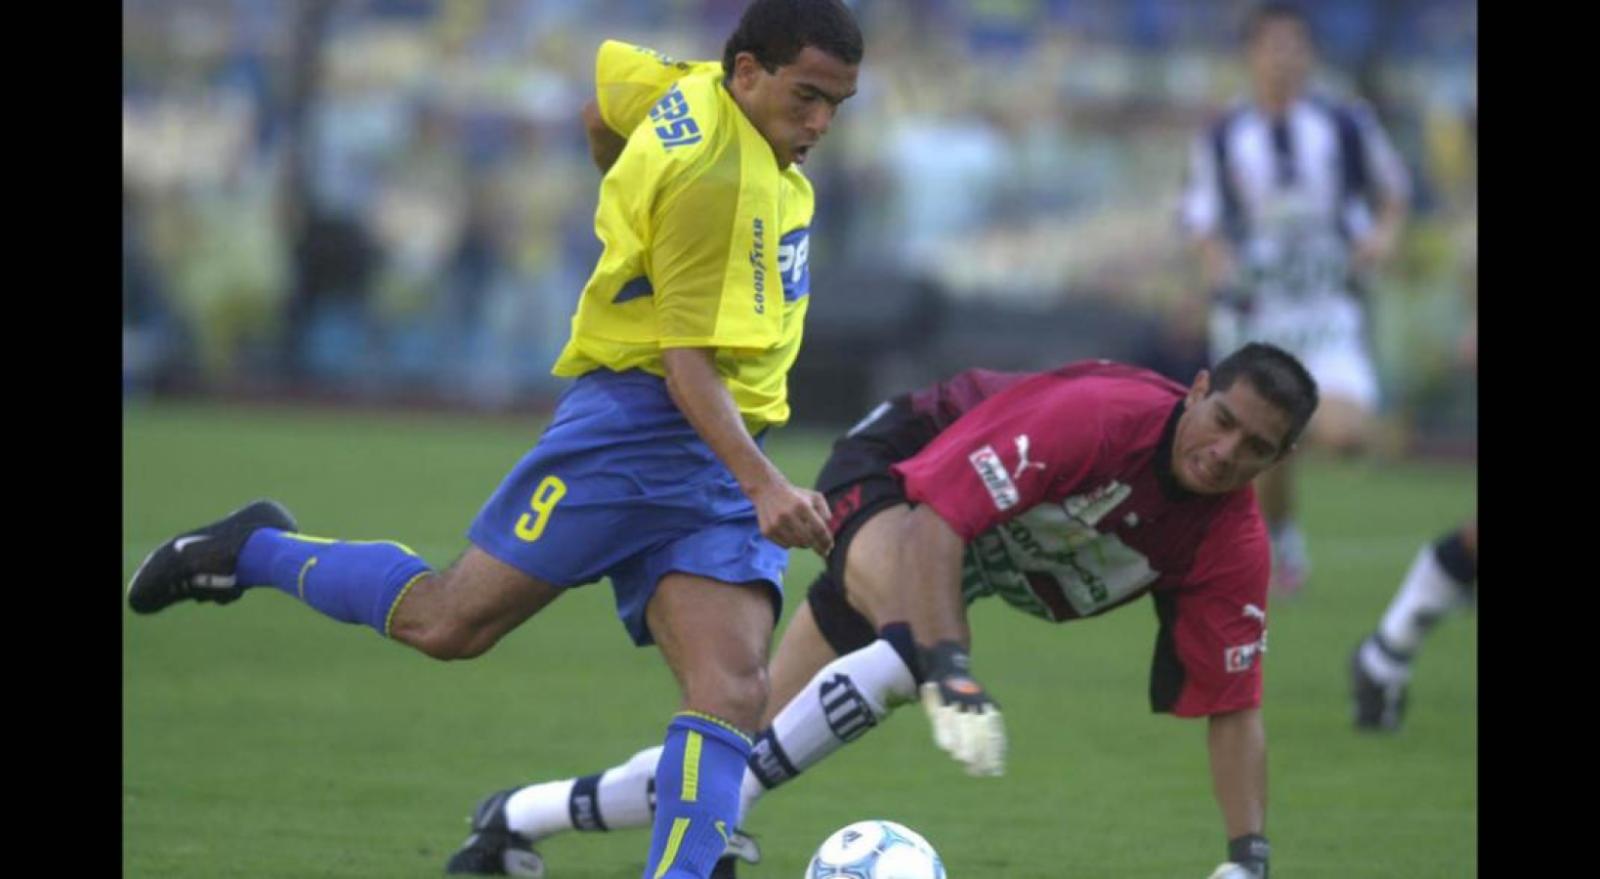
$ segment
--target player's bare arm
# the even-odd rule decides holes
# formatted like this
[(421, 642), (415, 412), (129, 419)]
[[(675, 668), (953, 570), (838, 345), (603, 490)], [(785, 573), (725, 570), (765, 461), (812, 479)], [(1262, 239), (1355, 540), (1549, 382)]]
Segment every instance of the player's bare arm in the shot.
[(910, 620), (916, 641), (925, 648), (947, 641), (952, 641), (970, 650), (970, 631), (960, 587), (961, 569), (964, 541), (929, 505), (917, 505), (904, 516), (898, 552), (906, 590), (910, 593)]
[(603, 119), (596, 101), (590, 100), (582, 106), (582, 117), (592, 160), (602, 173), (607, 172), (620, 155), (626, 144), (626, 139), (610, 128)]
[(1205, 290), (1212, 290), (1233, 286), (1238, 282), (1237, 265), (1232, 246), (1219, 234), (1210, 234), (1199, 239), (1196, 245), (1200, 258)]
[[(1214, 793), (1221, 811), (1227, 836), (1230, 842), (1230, 862), (1247, 863), (1253, 842), (1264, 833), (1266, 802), (1266, 747), (1264, 727), (1259, 709), (1247, 709), (1210, 716), (1207, 737)], [(1266, 846), (1263, 837), (1256, 849)], [(1261, 860), (1266, 861), (1263, 850)]]
[(793, 485), (761, 451), (745, 428), (738, 409), (716, 369), (712, 350), (697, 348), (663, 349), (662, 356), (669, 394), (691, 425), (729, 470), (756, 508), (760, 529), (765, 537), (786, 548), (807, 547), (824, 556), (832, 549), (832, 536), (827, 527), (828, 508), (822, 494)]
[(1382, 191), (1378, 198), (1378, 207), (1376, 220), (1370, 232), (1357, 243), (1354, 256), (1358, 263), (1365, 267), (1374, 267), (1388, 260), (1394, 253), (1408, 210), (1405, 198), (1394, 192)]
[(911, 622), (925, 678), (921, 688), (922, 704), (929, 718), (936, 744), (964, 766), (970, 776), (997, 776), (1004, 773), (1006, 738), (998, 705), (971, 674), (970, 635), (961, 588), (961, 563), (965, 542), (929, 505), (920, 505), (908, 514), (899, 552), (910, 596)]

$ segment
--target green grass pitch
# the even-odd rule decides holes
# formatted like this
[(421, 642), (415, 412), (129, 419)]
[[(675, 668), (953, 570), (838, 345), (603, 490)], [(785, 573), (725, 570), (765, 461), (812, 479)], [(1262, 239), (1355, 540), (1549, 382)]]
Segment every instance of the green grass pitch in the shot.
[[(674, 683), (654, 650), (633, 648), (613, 615), (609, 590), (600, 583), (567, 596), (476, 661), (439, 664), (360, 628), (333, 623), (269, 589), (228, 607), (186, 605), (123, 621), (122, 870), (129, 877), (432, 877), (465, 834), (468, 810), (483, 793), (509, 785), (599, 771), (658, 741), (676, 702)], [(749, 822), (767, 858), (741, 876), (794, 879), (817, 843), (838, 826), (867, 817), (890, 817), (924, 833), (942, 853), (952, 878), (1203, 877), (1225, 852), (1205, 759), (1204, 723), (1150, 714), (1145, 689), (1156, 621), (1146, 602), (1089, 622), (1050, 626), (989, 601), (974, 608), (975, 668), (1003, 705), (1012, 747), (1007, 777), (971, 780), (933, 746), (923, 716), (914, 706), (757, 806)], [(1266, 677), (1270, 786), (1269, 826), (1275, 877), (1464, 877), (1477, 875), (1477, 621), (1471, 612), (1442, 622), (1419, 659), (1407, 728), (1392, 737), (1359, 736), (1350, 729), (1346, 688), (1347, 652), (1376, 621), (1418, 548), (1476, 508), (1476, 469), (1466, 465), (1306, 461), (1301, 496), (1316, 569), (1303, 597), (1273, 603)], [(538, 423), (506, 419), (130, 405), (123, 416), (123, 579), (157, 541), (267, 494), (288, 503), (308, 534), (403, 541), (440, 566), (464, 548), (464, 530), (500, 477), (537, 437)], [(568, 834), (541, 845), (555, 879), (637, 879), (648, 833)], [(768, 449), (791, 478), (808, 484), (828, 450), (829, 436), (792, 430), (775, 436)], [(815, 558), (796, 553), (787, 583), (790, 610), (818, 567)]]

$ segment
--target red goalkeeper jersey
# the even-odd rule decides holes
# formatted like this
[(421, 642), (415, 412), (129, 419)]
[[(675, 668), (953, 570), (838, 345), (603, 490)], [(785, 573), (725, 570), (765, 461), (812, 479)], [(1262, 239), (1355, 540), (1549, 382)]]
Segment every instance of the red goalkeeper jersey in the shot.
[(1260, 705), (1270, 553), (1266, 530), (1249, 486), (1224, 495), (1194, 495), (1178, 485), (1171, 471), (1171, 445), (1186, 388), (1150, 371), (1107, 361), (1088, 361), (1028, 376), (974, 370), (912, 395), (913, 407), (934, 419), (941, 432), (913, 456), (894, 465), (910, 500), (931, 506), (967, 543), (962, 584), (969, 601), (993, 593), (1022, 610), (1058, 622), (1098, 614), (1152, 592), (1160, 625), (1151, 682), (1152, 707), (1182, 716), (1200, 716)]

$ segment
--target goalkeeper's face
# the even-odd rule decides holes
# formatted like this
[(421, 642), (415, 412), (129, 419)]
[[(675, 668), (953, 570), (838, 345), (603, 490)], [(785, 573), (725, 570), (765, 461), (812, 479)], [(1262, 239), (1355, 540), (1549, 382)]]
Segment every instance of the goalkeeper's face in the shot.
[(1282, 458), (1287, 449), (1284, 444), (1293, 424), (1290, 414), (1262, 397), (1247, 379), (1235, 380), (1225, 392), (1211, 389), (1209, 373), (1202, 371), (1192, 385), (1174, 435), (1172, 469), (1179, 483), (1192, 492), (1217, 495), (1239, 489)]
[(791, 63), (768, 70), (749, 52), (737, 54), (730, 88), (746, 116), (772, 148), (780, 168), (786, 168), (792, 163), (804, 163), (811, 151), (827, 132), (841, 103), (855, 93), (858, 66), (847, 63), (813, 46), (805, 46)]

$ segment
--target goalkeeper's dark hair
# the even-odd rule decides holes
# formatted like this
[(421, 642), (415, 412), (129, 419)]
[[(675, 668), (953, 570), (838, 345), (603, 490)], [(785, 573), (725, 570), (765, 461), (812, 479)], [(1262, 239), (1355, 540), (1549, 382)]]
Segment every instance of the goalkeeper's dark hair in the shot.
[(1267, 24), (1282, 21), (1297, 23), (1309, 41), (1314, 37), (1310, 19), (1304, 9), (1295, 3), (1285, 2), (1264, 2), (1252, 8), (1245, 18), (1242, 30), (1245, 45), (1251, 44)]
[(750, 52), (768, 73), (793, 62), (806, 46), (814, 47), (848, 64), (858, 65), (863, 55), (863, 39), (854, 15), (840, 0), (755, 0), (744, 12), (736, 29), (725, 44), (723, 62), (724, 76), (732, 76), (735, 57), (741, 52)]
[(1285, 350), (1266, 343), (1252, 342), (1224, 358), (1211, 371), (1210, 387), (1213, 392), (1226, 392), (1238, 378), (1244, 378), (1261, 397), (1290, 416), (1291, 425), (1281, 447), (1285, 452), (1295, 444), (1317, 407), (1319, 398), (1316, 382), (1299, 360)]

